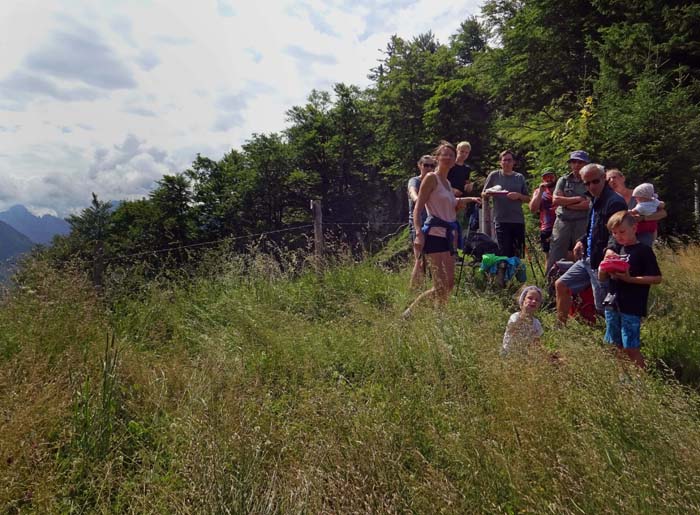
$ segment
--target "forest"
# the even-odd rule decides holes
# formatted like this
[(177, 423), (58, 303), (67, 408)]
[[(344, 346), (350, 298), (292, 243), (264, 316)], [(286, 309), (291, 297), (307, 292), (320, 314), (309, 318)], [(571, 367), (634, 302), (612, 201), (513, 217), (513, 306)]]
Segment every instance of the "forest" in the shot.
[[(60, 262), (76, 256), (110, 258), (139, 255), (160, 267), (165, 257), (181, 262), (189, 258), (180, 249), (235, 238), (231, 244), (240, 249), (249, 243), (246, 236), (310, 223), (309, 199), (321, 200), (326, 227), (348, 242), (377, 238), (397, 229), (406, 220), (405, 181), (416, 173), (416, 160), (442, 140), (472, 142), (469, 164), (476, 170), (477, 182), (496, 166), (498, 152), (508, 147), (518, 155), (517, 170), (532, 178), (548, 165), (565, 174), (568, 151), (585, 148), (595, 161), (624, 170), (629, 186), (651, 181), (668, 207), (669, 216), (661, 225), (661, 234), (687, 240), (697, 237), (697, 209), (700, 162), (697, 157), (700, 129), (700, 5), (693, 2), (669, 2), (602, 0), (491, 0), (484, 3), (479, 17), (467, 17), (447, 42), (439, 42), (430, 31), (408, 40), (395, 34), (378, 55), (378, 64), (368, 72), (371, 85), (365, 89), (346, 84), (335, 84), (331, 91), (311, 91), (305, 104), (293, 107), (286, 112), (288, 127), (280, 133), (253, 134), (240, 149), (232, 149), (218, 161), (199, 154), (190, 167), (162, 177), (147, 198), (112, 205), (95, 197), (91, 207), (69, 218), (73, 233), (58, 240), (49, 253)], [(288, 247), (300, 246), (299, 234), (290, 231), (277, 238)]]

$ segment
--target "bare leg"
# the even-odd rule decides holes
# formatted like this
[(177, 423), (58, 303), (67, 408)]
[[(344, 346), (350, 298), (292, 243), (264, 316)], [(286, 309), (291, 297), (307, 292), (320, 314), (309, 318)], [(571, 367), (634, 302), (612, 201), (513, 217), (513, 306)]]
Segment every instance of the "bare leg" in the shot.
[(415, 307), (427, 299), (433, 299), (436, 305), (443, 305), (449, 300), (450, 294), (454, 286), (454, 274), (455, 258), (448, 252), (440, 252), (425, 255), (427, 260), (433, 280), (433, 287), (419, 295), (404, 313), (405, 317), (409, 316)]
[(421, 255), (422, 254), (414, 252), (415, 256), (414, 265), (411, 274), (409, 286), (411, 290), (416, 290), (420, 287), (424, 280), (425, 276), (424, 272), (425, 262), (425, 256)]
[(571, 291), (565, 283), (558, 279), (555, 283), (557, 317), (560, 323), (565, 324), (567, 322), (572, 301), (571, 295), (572, 295)]
[(454, 287), (455, 257), (448, 252), (442, 252), (431, 255), (435, 257), (431, 265), (431, 272), (435, 274), (435, 278), (434, 285), (436, 289), (436, 303), (440, 305), (446, 304)]

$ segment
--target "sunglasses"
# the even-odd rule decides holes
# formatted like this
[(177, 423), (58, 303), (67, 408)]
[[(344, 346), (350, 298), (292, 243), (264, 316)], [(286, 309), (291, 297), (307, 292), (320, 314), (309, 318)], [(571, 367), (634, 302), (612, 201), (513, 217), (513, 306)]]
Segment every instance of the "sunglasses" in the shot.
[(435, 168), (436, 165), (433, 163), (428, 163), (424, 162), (423, 164), (422, 162), (422, 166), (428, 168)]
[(595, 185), (599, 184), (601, 182), (601, 178), (597, 178), (587, 182), (585, 181), (582, 183), (587, 187), (592, 184)]

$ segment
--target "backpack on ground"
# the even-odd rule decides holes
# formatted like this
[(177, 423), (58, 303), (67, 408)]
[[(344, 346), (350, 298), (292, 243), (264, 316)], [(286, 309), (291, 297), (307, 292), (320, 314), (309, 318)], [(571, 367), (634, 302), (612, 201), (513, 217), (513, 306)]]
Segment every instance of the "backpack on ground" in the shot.
[(463, 246), (463, 252), (467, 255), (471, 256), (476, 261), (481, 261), (484, 254), (494, 254), (498, 253), (498, 244), (484, 233), (477, 232), (475, 233), (471, 233), (465, 240)]

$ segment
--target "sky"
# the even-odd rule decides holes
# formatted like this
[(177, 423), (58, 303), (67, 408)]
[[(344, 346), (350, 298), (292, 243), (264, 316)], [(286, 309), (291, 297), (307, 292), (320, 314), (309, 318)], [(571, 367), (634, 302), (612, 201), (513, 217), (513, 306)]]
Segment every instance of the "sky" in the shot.
[(479, 14), (480, 0), (353, 0), (98, 0), (4, 0), (0, 15), (0, 211), (21, 203), (35, 213), (65, 216), (89, 205), (92, 191), (104, 200), (145, 198), (162, 175), (183, 172), (199, 154), (216, 160), (257, 133), (280, 132), (286, 128), (285, 112), (295, 105), (303, 105), (312, 89), (329, 91), (336, 82), (368, 87), (368, 76), (393, 34), (408, 39), (431, 30), (443, 44), (467, 17)]

